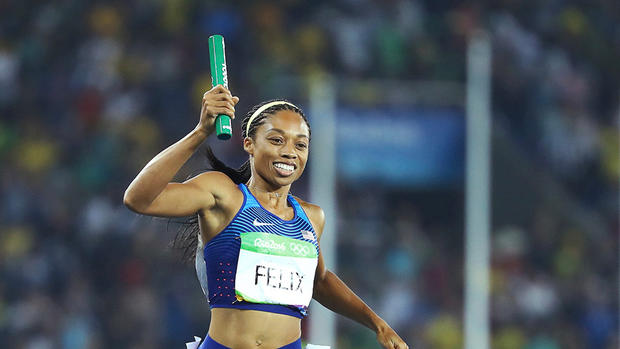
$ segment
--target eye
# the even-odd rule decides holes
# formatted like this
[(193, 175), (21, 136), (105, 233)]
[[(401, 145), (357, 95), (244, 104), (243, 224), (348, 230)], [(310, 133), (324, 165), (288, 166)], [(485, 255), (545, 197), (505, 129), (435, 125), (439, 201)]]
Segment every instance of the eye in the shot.
[(307, 144), (303, 143), (298, 143), (297, 146), (301, 149), (305, 149), (309, 146)]
[(269, 140), (275, 144), (281, 144), (283, 142), (282, 139), (278, 138), (274, 138), (276, 137), (272, 138), (269, 138)]

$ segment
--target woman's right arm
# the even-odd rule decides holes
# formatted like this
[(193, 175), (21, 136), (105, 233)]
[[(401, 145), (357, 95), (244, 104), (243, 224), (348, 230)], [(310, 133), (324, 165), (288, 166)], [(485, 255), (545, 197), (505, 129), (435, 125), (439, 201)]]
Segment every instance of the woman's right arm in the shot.
[(233, 97), (227, 89), (219, 85), (206, 92), (203, 97), (200, 120), (197, 126), (187, 135), (155, 156), (140, 172), (126, 189), (123, 200), (124, 204), (133, 211), (146, 215), (161, 216), (188, 216), (201, 210), (213, 207), (215, 203), (215, 193), (233, 182), (225, 175), (218, 172), (205, 172), (182, 183), (170, 182), (182, 166), (214, 130), (215, 117), (220, 114), (225, 114), (234, 118), (234, 106), (238, 101), (238, 97)]

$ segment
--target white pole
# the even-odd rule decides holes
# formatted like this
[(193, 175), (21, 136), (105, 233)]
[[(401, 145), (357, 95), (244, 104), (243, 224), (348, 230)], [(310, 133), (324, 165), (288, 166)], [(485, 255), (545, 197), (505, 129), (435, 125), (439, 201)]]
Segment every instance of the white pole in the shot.
[[(619, 239), (618, 240), (619, 245), (618, 248), (618, 286), (617, 290), (620, 290), (620, 167), (618, 170), (618, 228), (617, 226)], [(617, 117), (616, 121), (618, 129), (618, 154), (620, 157), (620, 92), (618, 95)], [(619, 320), (618, 325), (617, 340), (618, 348), (620, 348), (620, 322)], [(620, 320), (620, 291), (617, 292), (618, 298), (618, 317)]]
[[(321, 250), (327, 269), (336, 272), (336, 237), (337, 231), (336, 227), (337, 215), (336, 186), (336, 129), (335, 112), (336, 104), (335, 89), (331, 80), (322, 78), (312, 82), (310, 88), (310, 101), (309, 116), (312, 128), (312, 137), (310, 147), (310, 155), (309, 164), (310, 168), (309, 189), (311, 202), (322, 207), (325, 214), (325, 224), (320, 243)], [(336, 343), (336, 323), (334, 313), (319, 304), (313, 300), (311, 304), (309, 334), (310, 343), (335, 347)]]
[(477, 33), (470, 41), (467, 54), (466, 129), (466, 187), (465, 220), (465, 307), (464, 311), (465, 341), (465, 349), (489, 349), (489, 272), (490, 180), (490, 132), (491, 128), (490, 85), (491, 50), (487, 34)]

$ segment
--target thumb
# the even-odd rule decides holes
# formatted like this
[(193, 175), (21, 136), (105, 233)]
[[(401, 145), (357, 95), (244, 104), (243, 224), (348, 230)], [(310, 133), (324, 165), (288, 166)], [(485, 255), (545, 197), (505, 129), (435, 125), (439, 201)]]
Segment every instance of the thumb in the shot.
[(239, 101), (239, 97), (235, 96), (232, 97), (234, 105), (236, 105)]

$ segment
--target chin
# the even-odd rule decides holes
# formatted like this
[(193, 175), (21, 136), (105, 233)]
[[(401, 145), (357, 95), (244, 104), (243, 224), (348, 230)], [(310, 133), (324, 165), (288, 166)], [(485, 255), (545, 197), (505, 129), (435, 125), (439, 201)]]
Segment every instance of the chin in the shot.
[(285, 186), (293, 183), (299, 179), (300, 175), (294, 174), (289, 177), (281, 177), (276, 175), (273, 179), (275, 183), (276, 183), (281, 186)]
[(302, 170), (301, 172), (297, 170), (289, 176), (284, 177), (279, 174), (275, 169), (271, 174), (272, 180), (280, 185), (286, 185), (291, 184), (296, 181), (300, 178), (303, 172)]
[(285, 186), (294, 183), (297, 179), (297, 177), (294, 177), (292, 176), (287, 178), (279, 177), (274, 178), (275, 183), (276, 183), (281, 186)]

